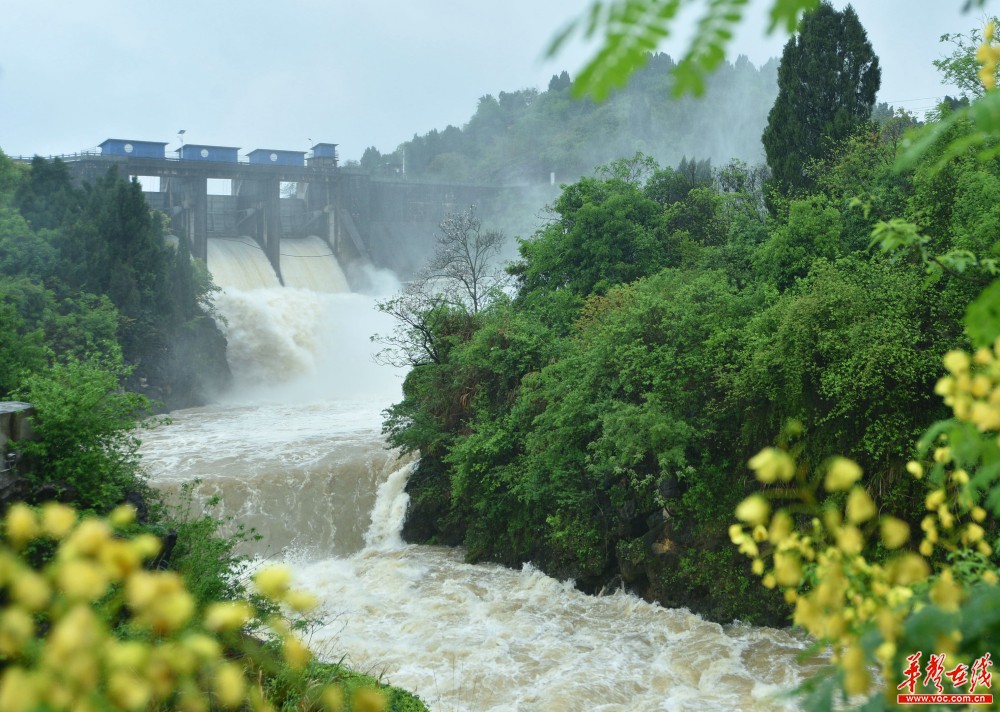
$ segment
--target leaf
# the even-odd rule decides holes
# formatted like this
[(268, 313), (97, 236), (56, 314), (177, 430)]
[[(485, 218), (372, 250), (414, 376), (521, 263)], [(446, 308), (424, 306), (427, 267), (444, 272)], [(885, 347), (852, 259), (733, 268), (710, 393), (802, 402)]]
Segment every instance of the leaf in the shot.
[(802, 13), (815, 9), (819, 4), (819, 0), (776, 0), (770, 12), (770, 23), (768, 29), (769, 35), (778, 27), (788, 33), (794, 33)]
[(990, 346), (1000, 333), (1000, 282), (994, 281), (968, 306), (964, 321), (967, 333), (975, 346)]
[(915, 132), (903, 140), (903, 150), (896, 162), (894, 167), (897, 172), (913, 168), (916, 163), (920, 161), (930, 148), (938, 142), (951, 128), (957, 122), (966, 115), (967, 109), (961, 109), (951, 114), (943, 119)]
[[(605, 37), (603, 45), (596, 56), (586, 65), (573, 84), (573, 93), (577, 98), (589, 96), (598, 101), (605, 99), (612, 90), (623, 86), (634, 72), (646, 64), (650, 53), (668, 33), (667, 22), (676, 15), (682, 0), (624, 0), (612, 6), (603, 20)], [(602, 24), (602, 20), (592, 14), (591, 19), (595, 24), (595, 30)]]
[(560, 31), (556, 35), (550, 43), (545, 52), (545, 58), (551, 58), (558, 54), (566, 42), (576, 31), (580, 22), (576, 20), (569, 23)]

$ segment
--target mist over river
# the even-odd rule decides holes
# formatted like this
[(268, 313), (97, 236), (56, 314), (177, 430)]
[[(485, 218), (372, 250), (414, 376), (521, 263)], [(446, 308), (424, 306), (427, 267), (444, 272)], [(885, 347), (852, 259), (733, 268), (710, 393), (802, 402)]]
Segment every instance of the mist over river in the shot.
[(228, 322), (229, 354), (238, 387), (216, 405), (172, 413), (172, 422), (144, 433), (143, 456), (154, 486), (173, 494), (183, 483), (199, 477), (198, 502), (218, 494), (217, 515), (232, 515), (264, 536), (247, 551), (267, 560), (283, 560), (294, 568), (297, 586), (319, 595), (321, 624), (307, 641), (318, 655), (382, 675), (384, 680), (416, 692), (434, 711), (541, 710), (758, 710), (795, 709), (774, 695), (794, 685), (806, 671), (795, 660), (805, 643), (782, 630), (712, 624), (684, 610), (668, 610), (621, 592), (591, 597), (526, 565), (522, 570), (464, 563), (462, 550), (404, 544), (399, 536), (407, 504), (405, 481), (414, 464), (386, 451), (381, 435), (381, 411), (399, 397), (403, 374), (372, 363), (369, 335), (391, 329), (368, 296), (272, 286), (245, 290), (227, 287), (215, 303)]

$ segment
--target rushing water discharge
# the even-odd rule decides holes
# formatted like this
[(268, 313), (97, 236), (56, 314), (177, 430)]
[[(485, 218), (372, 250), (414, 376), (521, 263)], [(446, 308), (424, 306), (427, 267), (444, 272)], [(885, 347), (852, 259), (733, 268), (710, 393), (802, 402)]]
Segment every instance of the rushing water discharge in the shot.
[(434, 712), (505, 710), (766, 710), (794, 708), (775, 695), (798, 682), (805, 669), (795, 661), (805, 643), (783, 631), (739, 625), (719, 626), (683, 610), (665, 609), (622, 592), (593, 598), (526, 565), (522, 570), (464, 563), (462, 550), (403, 544), (399, 535), (406, 509), (405, 481), (412, 465), (386, 451), (380, 432), (381, 411), (400, 395), (401, 374), (371, 363), (369, 335), (389, 329), (369, 297), (274, 287), (244, 291), (228, 288), (216, 303), (228, 321), (231, 361), (239, 387), (229, 402), (172, 413), (173, 422), (144, 434), (143, 455), (154, 485), (170, 493), (197, 477), (199, 502), (217, 494), (222, 499), (215, 514), (233, 515), (265, 536), (251, 551), (262, 558), (284, 560), (294, 568), (297, 586), (319, 595), (321, 624), (308, 638), (315, 653), (383, 676), (383, 680), (416, 692)]

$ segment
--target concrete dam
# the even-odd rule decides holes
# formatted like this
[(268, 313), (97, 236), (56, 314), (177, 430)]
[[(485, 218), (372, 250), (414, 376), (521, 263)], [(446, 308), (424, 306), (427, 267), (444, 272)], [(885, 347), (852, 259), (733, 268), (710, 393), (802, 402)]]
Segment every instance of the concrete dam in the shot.
[[(306, 258), (319, 258), (341, 274), (332, 280), (346, 279), (339, 268), (362, 264), (389, 269), (404, 279), (433, 252), (439, 224), (446, 214), (474, 206), (485, 223), (511, 200), (520, 200), (524, 188), (434, 183), (372, 176), (362, 170), (340, 167), (335, 144), (319, 143), (309, 152), (255, 149), (241, 159), (236, 147), (183, 144), (174, 157), (167, 157), (164, 143), (109, 138), (100, 145), (101, 152), (61, 156), (78, 182), (93, 182), (114, 166), (122, 177), (137, 177), (142, 181), (148, 204), (169, 216), (171, 233), (188, 235), (193, 255), (206, 261), (214, 275), (218, 269), (254, 274), (259, 286), (281, 285), (323, 289), (309, 273), (324, 268), (320, 265), (306, 266)], [(223, 284), (229, 279), (220, 273), (216, 280)]]

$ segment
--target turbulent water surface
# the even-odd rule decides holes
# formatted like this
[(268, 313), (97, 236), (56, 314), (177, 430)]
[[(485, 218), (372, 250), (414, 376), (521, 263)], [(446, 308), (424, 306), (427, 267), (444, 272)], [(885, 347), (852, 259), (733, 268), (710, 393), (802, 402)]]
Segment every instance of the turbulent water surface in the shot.
[(370, 298), (272, 287), (245, 291), (229, 288), (218, 302), (226, 317), (241, 396), (228, 403), (173, 413), (173, 422), (145, 434), (143, 452), (155, 486), (175, 492), (181, 483), (200, 477), (199, 502), (219, 494), (219, 514), (232, 514), (265, 536), (250, 551), (266, 559), (283, 559), (293, 566), (299, 586), (320, 595), (322, 624), (311, 632), (310, 644), (319, 655), (349, 663), (417, 693), (432, 710), (765, 710), (793, 708), (775, 695), (797, 682), (805, 669), (795, 660), (805, 644), (784, 631), (709, 623), (684, 610), (667, 610), (624, 593), (591, 597), (526, 565), (522, 571), (464, 563), (461, 550), (403, 544), (399, 535), (406, 508), (405, 481), (412, 465), (387, 453), (380, 435), (380, 411), (399, 396), (400, 374), (377, 367), (369, 359), (368, 334), (390, 327), (377, 321)]

